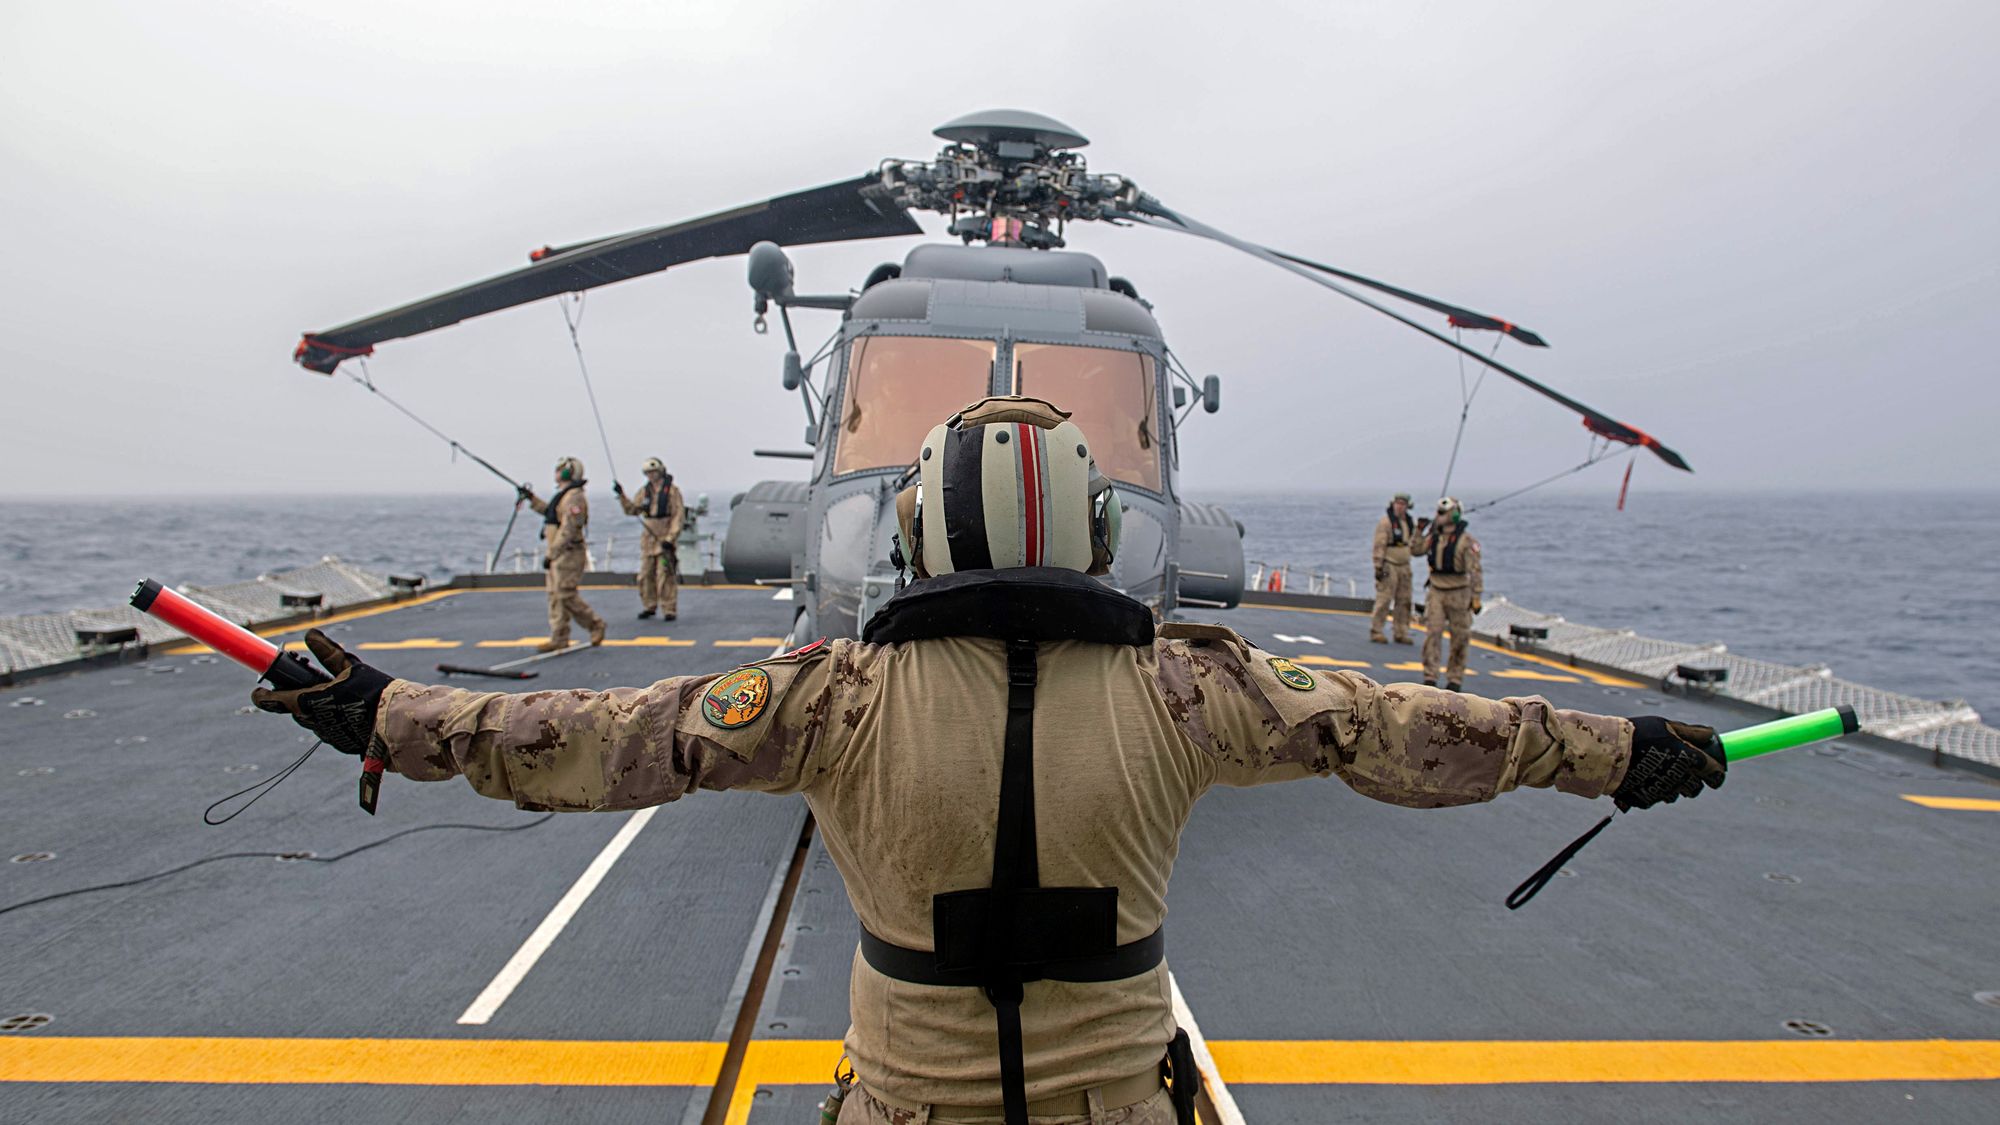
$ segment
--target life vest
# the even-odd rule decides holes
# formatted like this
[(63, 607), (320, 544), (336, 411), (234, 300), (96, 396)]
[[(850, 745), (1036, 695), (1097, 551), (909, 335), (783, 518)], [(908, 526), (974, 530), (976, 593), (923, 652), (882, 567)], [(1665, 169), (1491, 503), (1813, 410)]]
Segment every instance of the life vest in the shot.
[(1436, 574), (1460, 574), (1466, 572), (1459, 564), (1458, 549), (1463, 539), (1463, 524), (1459, 524), (1448, 538), (1434, 533), (1428, 556), (1429, 572)]
[(672, 480), (671, 475), (667, 475), (663, 484), (656, 489), (649, 483), (642, 503), (644, 516), (653, 519), (670, 519)]
[(582, 482), (577, 482), (564, 486), (558, 490), (548, 502), (544, 515), (545, 524), (551, 527), (561, 524), (560, 507), (563, 501), (569, 493), (583, 487)]
[[(892, 597), (865, 625), (863, 641), (880, 644), (960, 635), (1005, 641), (1009, 684), (991, 885), (933, 896), (933, 951), (896, 946), (862, 928), (860, 952), (869, 965), (888, 978), (915, 984), (981, 988), (996, 1011), (1004, 1111), (1008, 1125), (1027, 1125), (1021, 1010), (1025, 983), (1042, 980), (1089, 983), (1123, 980), (1152, 970), (1164, 960), (1164, 929), (1123, 945), (1117, 943), (1117, 888), (1041, 886), (1036, 841), (1033, 726), (1039, 643), (1063, 640), (1150, 647), (1155, 639), (1152, 614), (1145, 606), (1072, 569), (1033, 567), (958, 571), (917, 582)], [(1190, 1112), (1197, 1081), (1182, 1033), (1168, 1050), (1179, 1080), (1173, 1083), (1177, 1103), (1185, 1096)]]
[(1392, 504), (1386, 511), (1391, 533), (1389, 546), (1404, 546), (1413, 540), (1415, 533), (1414, 520), (1407, 513), (1398, 521)]

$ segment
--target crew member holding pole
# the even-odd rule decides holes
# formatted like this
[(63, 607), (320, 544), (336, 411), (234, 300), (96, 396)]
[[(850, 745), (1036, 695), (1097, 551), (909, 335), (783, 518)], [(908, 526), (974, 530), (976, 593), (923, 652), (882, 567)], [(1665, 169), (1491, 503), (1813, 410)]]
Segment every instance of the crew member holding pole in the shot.
[(1428, 527), (1423, 544), (1428, 566), (1425, 614), (1426, 639), (1421, 649), (1425, 685), (1436, 686), (1440, 671), (1439, 650), (1447, 627), (1451, 633), (1448, 660), (1442, 669), (1448, 691), (1461, 691), (1473, 619), (1482, 607), (1483, 576), (1480, 544), (1468, 533), (1461, 504), (1450, 496), (1439, 500), (1435, 518)]
[(564, 457), (557, 463), (555, 471), (556, 491), (548, 501), (537, 497), (529, 486), (520, 485), (520, 494), (545, 519), (544, 532), (546, 581), (550, 635), (536, 650), (540, 652), (555, 652), (569, 647), (571, 620), (579, 621), (588, 629), (591, 646), (602, 645), (606, 629), (605, 621), (580, 597), (580, 581), (588, 565), (587, 530), (589, 511), (583, 489), (586, 483), (583, 464), (575, 457)]
[(627, 497), (621, 484), (614, 482), (614, 491), (625, 514), (638, 517), (642, 525), (642, 544), (637, 589), (643, 606), (638, 619), (650, 619), (657, 613), (662, 621), (676, 620), (678, 575), (677, 541), (683, 527), (684, 507), (681, 493), (659, 457), (646, 459), (643, 468), (647, 481), (636, 500)]

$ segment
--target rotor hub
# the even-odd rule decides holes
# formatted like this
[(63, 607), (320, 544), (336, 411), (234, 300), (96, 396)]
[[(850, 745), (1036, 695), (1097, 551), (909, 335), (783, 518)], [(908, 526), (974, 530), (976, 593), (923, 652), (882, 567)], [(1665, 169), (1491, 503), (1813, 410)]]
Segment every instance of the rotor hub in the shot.
[(1120, 175), (1090, 175), (1084, 158), (1073, 150), (1089, 143), (1080, 133), (1045, 115), (1015, 110), (988, 110), (963, 116), (936, 128), (935, 134), (949, 142), (933, 162), (887, 161), (881, 168), (882, 182), (902, 206), (945, 214), (951, 219), (950, 232), (966, 241), (1044, 249), (1063, 247), (1062, 231), (1069, 221), (1113, 218), (1137, 202), (1138, 188)]

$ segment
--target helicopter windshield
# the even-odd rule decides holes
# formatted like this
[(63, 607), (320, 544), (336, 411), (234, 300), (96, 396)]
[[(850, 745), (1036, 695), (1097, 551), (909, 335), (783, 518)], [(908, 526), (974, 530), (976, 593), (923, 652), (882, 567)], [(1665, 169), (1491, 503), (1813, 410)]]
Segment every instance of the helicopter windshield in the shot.
[(1043, 398), (1072, 413), (1074, 421), (1083, 432), (1100, 471), (1112, 479), (1159, 492), (1161, 467), (1154, 416), (1155, 376), (1152, 358), (1142, 353), (1117, 349), (1064, 345), (1021, 343), (1014, 345), (1019, 393)]
[(838, 474), (888, 466), (903, 466), (912, 462), (931, 428), (968, 404), (987, 397), (996, 350), (994, 341), (931, 337), (865, 336), (853, 343), (847, 368), (834, 470)]

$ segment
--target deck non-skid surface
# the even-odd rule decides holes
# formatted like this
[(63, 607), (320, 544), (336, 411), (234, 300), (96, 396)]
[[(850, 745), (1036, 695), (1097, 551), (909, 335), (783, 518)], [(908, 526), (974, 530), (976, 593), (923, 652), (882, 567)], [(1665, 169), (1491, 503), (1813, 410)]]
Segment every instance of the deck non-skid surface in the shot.
[[(1520, 912), (1500, 904), (1508, 889), (1607, 810), (1550, 792), (1516, 795), (1487, 807), (1416, 813), (1364, 800), (1331, 780), (1215, 793), (1198, 807), (1183, 841), (1170, 899), (1169, 961), (1247, 1120), (1990, 1120), (2000, 1113), (2000, 1009), (1974, 998), (2000, 988), (1991, 939), (2000, 902), (2000, 786), (1863, 748), (1797, 751), (1740, 766), (1726, 789), (1701, 800), (1621, 818)], [(0, 916), (0, 1017), (48, 1012), (46, 1027), (0, 1033), (0, 1120), (678, 1121), (709, 1098), (760, 909), (792, 860), (804, 806), (795, 798), (701, 794), (659, 811), (485, 1025), (457, 1021), (626, 822), (628, 815), (568, 816), (510, 833), (441, 826), (332, 864), (232, 858), (142, 886), (46, 903)], [(421, 825), (518, 828), (534, 818), (458, 785), (387, 784), (373, 820), (354, 808), (354, 763), (328, 750), (228, 827), (205, 828), (199, 810), (216, 797), (281, 769), (303, 746), (296, 727), (241, 713), (250, 679), (240, 669), (192, 654), (0, 691), (0, 857), (54, 852), (54, 859), (0, 864), (0, 906), (229, 851), (312, 851), (323, 857)], [(816, 840), (808, 850), (738, 1084), (722, 1092), (735, 1122), (811, 1121), (844, 1026), (856, 929), (838, 874)], [(633, 622), (630, 591), (585, 591), (627, 643), (537, 664), (530, 684), (457, 680), (472, 688), (606, 687), (726, 666), (768, 651), (793, 608), (758, 590), (684, 590), (679, 622)], [(484, 664), (532, 644), (542, 622), (538, 591), (469, 592), (332, 625), (332, 635), (393, 674), (433, 680), (438, 660)], [(1716, 703), (1693, 703), (1617, 679), (1480, 648), (1467, 687), (1490, 695), (1544, 693), (1560, 706), (1738, 724), (1752, 718)], [(1385, 680), (1417, 679), (1412, 648), (1366, 644), (1364, 617), (1246, 608), (1217, 618), (1276, 653)]]

